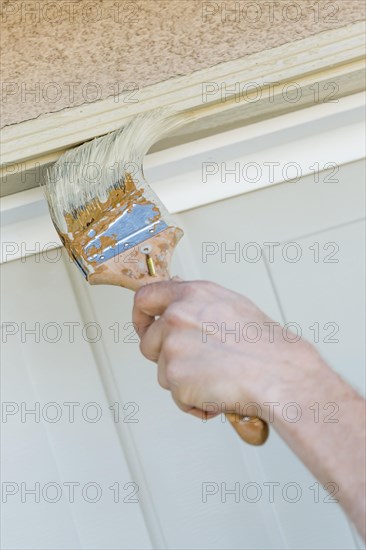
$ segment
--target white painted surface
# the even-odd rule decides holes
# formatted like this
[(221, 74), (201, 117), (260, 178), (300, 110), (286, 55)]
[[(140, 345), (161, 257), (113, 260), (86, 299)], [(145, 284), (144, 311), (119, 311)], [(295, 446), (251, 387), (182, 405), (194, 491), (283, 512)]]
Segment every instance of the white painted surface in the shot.
[[(55, 262), (50, 258), (31, 256), (2, 265), (2, 322), (18, 323), (19, 331), (3, 346), (2, 401), (28, 404), (58, 402), (65, 417), (56, 423), (49, 422), (45, 413), (37, 424), (30, 415), (24, 424), (17, 413), (2, 424), (2, 481), (39, 483), (76, 481), (82, 485), (94, 481), (102, 487), (103, 497), (95, 505), (79, 498), (71, 504), (65, 496), (56, 504), (42, 501), (36, 505), (30, 495), (23, 504), (18, 493), (2, 506), (2, 547), (9, 549), (141, 548), (194, 549), (357, 549), (356, 540), (345, 516), (336, 504), (324, 503), (325, 494), (321, 491), (321, 502), (315, 503), (311, 487), (315, 481), (273, 431), (266, 447), (257, 450), (240, 442), (231, 428), (217, 419), (205, 424), (178, 411), (168, 394), (156, 384), (156, 367), (142, 358), (129, 326), (133, 294), (114, 287), (89, 287), (66, 258)], [(339, 343), (316, 343), (324, 355), (343, 376), (360, 389), (363, 382), (364, 319), (362, 315), (364, 259), (364, 163), (356, 162), (340, 167), (336, 182), (323, 181), (328, 174), (322, 173), (317, 184), (310, 175), (295, 183), (282, 184), (184, 212), (175, 217), (186, 234), (176, 253), (172, 271), (187, 279), (208, 278), (247, 295), (270, 315), (282, 323), (296, 321), (310, 337), (309, 323), (335, 321), (339, 326)], [(202, 262), (202, 243), (209, 242), (230, 248), (252, 242), (262, 245), (266, 242), (297, 242), (304, 254), (298, 263), (284, 262), (281, 254), (271, 263), (267, 255), (254, 263), (228, 256), (224, 262), (217, 252)], [(206, 482), (236, 484), (257, 483), (264, 492), (258, 503), (242, 500), (236, 503), (232, 494), (222, 503), (219, 493), (202, 502), (202, 484)], [(110, 487), (114, 482), (139, 484), (138, 503), (114, 503)], [(112, 403), (137, 403), (136, 423), (114, 422), (109, 407)], [(314, 262), (310, 247), (318, 241), (321, 253), (325, 244), (333, 241), (339, 245), (338, 263)], [(54, 334), (51, 325), (37, 344), (31, 334), (21, 340), (22, 322), (29, 328), (39, 321), (41, 333), (47, 323), (59, 323), (61, 338), (56, 344), (48, 341)], [(103, 412), (101, 420), (92, 424), (79, 413), (83, 405), (95, 401)], [(297, 503), (288, 503), (280, 493), (288, 482), (297, 482), (303, 494)], [(96, 344), (85, 341), (93, 336), (93, 330), (83, 336), (82, 330), (88, 322), (98, 323), (103, 336)], [(280, 482), (280, 491), (270, 504), (264, 483)], [(68, 421), (65, 402), (77, 402), (74, 424)], [(66, 323), (75, 322), (75, 341), (70, 343)], [(134, 406), (120, 413), (125, 421)], [(116, 322), (121, 330), (115, 343)], [(31, 228), (37, 218), (25, 220)]]
[[(177, 213), (282, 182), (293, 178), (298, 179), (309, 174), (316, 175), (327, 166), (336, 167), (328, 175), (328, 179), (337, 179), (337, 165), (346, 164), (363, 158), (365, 150), (364, 118), (365, 108), (364, 94), (356, 94), (329, 104), (316, 106), (242, 128), (236, 129), (148, 155), (145, 162), (145, 173), (149, 183), (171, 213)], [(40, 189), (33, 189), (2, 198), (1, 202), (2, 224), (0, 262), (12, 261), (38, 251), (48, 255), (48, 251), (58, 246), (60, 241), (51, 221), (43, 194)]]

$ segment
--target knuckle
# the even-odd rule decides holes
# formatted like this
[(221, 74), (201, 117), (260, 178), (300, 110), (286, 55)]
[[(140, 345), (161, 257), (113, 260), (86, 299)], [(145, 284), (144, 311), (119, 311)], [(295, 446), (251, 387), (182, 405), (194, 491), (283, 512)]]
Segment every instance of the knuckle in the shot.
[(143, 337), (140, 341), (139, 346), (139, 348), (143, 356), (147, 359), (154, 362), (157, 362), (159, 357), (159, 352), (152, 344), (148, 342), (146, 338)]
[(180, 369), (178, 363), (174, 361), (170, 361), (172, 362), (169, 362), (166, 368), (166, 379), (169, 386), (169, 387), (172, 386), (176, 385), (180, 377)]
[(216, 284), (209, 281), (195, 281), (187, 283), (184, 290), (184, 294), (187, 298), (191, 297), (195, 298), (197, 297), (204, 298), (208, 296), (212, 298), (218, 288)]
[(144, 305), (146, 299), (147, 293), (146, 286), (144, 287), (142, 287), (135, 293), (134, 298), (134, 305), (138, 308), (139, 308)]
[(190, 394), (189, 390), (185, 384), (178, 386), (175, 392), (175, 397), (183, 404), (188, 405), (190, 401)]
[(184, 323), (184, 318), (183, 314), (182, 307), (174, 304), (174, 305), (169, 306), (166, 310), (163, 317), (164, 317), (165, 322), (170, 326), (180, 326)]
[(146, 344), (145, 340), (143, 339), (141, 339), (139, 346), (141, 352), (144, 357), (150, 360), (153, 360), (151, 356), (151, 353), (149, 349)]
[(162, 375), (162, 374), (159, 370), (158, 373), (158, 377), (157, 375), (159, 385), (164, 389), (168, 390), (169, 389), (169, 385), (168, 385), (166, 377)]
[(164, 351), (165, 355), (168, 359), (175, 356), (179, 354), (180, 350), (180, 345), (178, 340), (174, 334), (168, 334), (164, 341), (163, 346)]

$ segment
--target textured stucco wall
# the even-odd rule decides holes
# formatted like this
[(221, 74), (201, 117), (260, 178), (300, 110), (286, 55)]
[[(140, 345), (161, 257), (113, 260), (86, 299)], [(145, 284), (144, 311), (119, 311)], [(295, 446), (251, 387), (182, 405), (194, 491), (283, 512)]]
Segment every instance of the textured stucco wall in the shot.
[(365, 19), (365, 0), (295, 0), (227, 0), (223, 1), (189, 0), (57, 0), (30, 0), (26, 2), (2, 0), (2, 126), (34, 118), (43, 114), (107, 97), (128, 87), (137, 89), (125, 101), (138, 100), (139, 88), (177, 76), (183, 75), (227, 61)]

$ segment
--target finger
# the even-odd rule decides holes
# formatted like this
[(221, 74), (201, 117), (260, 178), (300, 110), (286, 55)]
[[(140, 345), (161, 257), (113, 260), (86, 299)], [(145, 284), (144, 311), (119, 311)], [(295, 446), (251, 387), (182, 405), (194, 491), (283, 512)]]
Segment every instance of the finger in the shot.
[(161, 354), (159, 358), (158, 365), (158, 373), (157, 371), (158, 382), (161, 387), (167, 390), (169, 390), (169, 386), (168, 381), (166, 375), (166, 364), (165, 359), (163, 354)]
[(151, 325), (142, 333), (140, 345), (140, 349), (143, 355), (148, 359), (155, 362), (158, 362), (161, 352), (162, 345), (164, 336), (164, 330), (166, 329), (166, 325), (162, 318), (160, 318), (154, 321), (153, 321)]
[(156, 316), (162, 315), (167, 307), (174, 301), (178, 299), (182, 294), (182, 283), (177, 281), (160, 281), (162, 282), (152, 283), (143, 287), (136, 292), (135, 297), (132, 315), (135, 328), (140, 337), (145, 333), (147, 329), (154, 321)]
[(179, 398), (176, 391), (172, 389), (171, 394), (173, 399), (176, 404), (183, 412), (188, 413), (195, 409), (195, 407), (194, 406), (183, 403)]
[(208, 420), (214, 417), (221, 413), (207, 412), (203, 410), (192, 405), (187, 404), (183, 402), (179, 399), (178, 394), (179, 390), (171, 390), (172, 397), (177, 406), (184, 412), (192, 415), (202, 420)]
[(200, 419), (201, 420), (209, 420), (219, 415), (221, 413), (208, 413), (205, 411), (199, 408), (193, 407), (191, 410), (187, 411), (189, 415), (190, 414)]

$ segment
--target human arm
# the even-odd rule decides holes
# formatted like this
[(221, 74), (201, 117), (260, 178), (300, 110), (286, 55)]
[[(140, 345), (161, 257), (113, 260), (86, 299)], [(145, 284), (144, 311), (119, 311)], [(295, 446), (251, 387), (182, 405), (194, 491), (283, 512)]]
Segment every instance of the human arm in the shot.
[[(133, 315), (135, 326), (141, 340), (141, 350), (144, 356), (158, 364), (158, 380), (162, 387), (171, 391), (173, 399), (182, 410), (198, 417), (215, 415), (215, 410), (209, 415), (205, 405), (225, 403), (225, 412), (241, 410), (245, 410), (248, 403), (257, 403), (260, 407), (263, 419), (270, 423), (323, 485), (331, 481), (338, 486), (337, 498), (360, 532), (365, 538), (365, 401), (325, 363), (315, 348), (303, 339), (290, 338), (279, 324), (274, 322), (245, 297), (209, 282), (185, 282), (172, 280), (145, 286), (136, 293)], [(325, 422), (322, 417), (315, 423), (312, 408), (313, 403), (323, 404), (334, 402), (339, 408), (335, 422)], [(301, 410), (301, 418), (295, 423), (278, 413), (290, 402), (295, 402)], [(244, 326), (260, 329), (260, 339), (243, 337)], [(266, 403), (278, 404), (273, 415)]]

